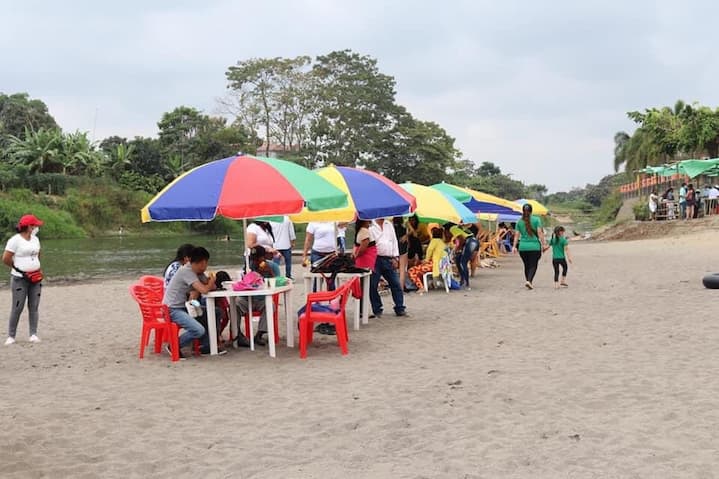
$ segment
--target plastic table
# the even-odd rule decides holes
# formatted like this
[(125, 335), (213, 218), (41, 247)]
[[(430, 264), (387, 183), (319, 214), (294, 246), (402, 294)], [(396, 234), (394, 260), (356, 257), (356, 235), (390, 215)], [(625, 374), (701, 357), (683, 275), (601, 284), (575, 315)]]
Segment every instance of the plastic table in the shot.
[[(267, 319), (268, 348), (270, 357), (276, 357), (274, 330), (274, 308), (272, 298), (275, 294), (284, 294), (284, 305), (287, 328), (287, 347), (293, 347), (294, 337), (294, 325), (291, 302), (292, 282), (284, 286), (243, 291), (224, 290), (212, 291), (206, 295), (208, 323), (208, 330), (210, 345), (210, 355), (218, 355), (215, 307), (215, 299), (223, 297), (228, 299), (230, 303), (230, 327), (234, 338), (239, 328), (235, 298), (248, 297), (250, 311), (252, 308), (252, 297), (264, 297), (265, 303), (265, 312)], [(249, 340), (254, 344), (254, 338), (250, 336)]]

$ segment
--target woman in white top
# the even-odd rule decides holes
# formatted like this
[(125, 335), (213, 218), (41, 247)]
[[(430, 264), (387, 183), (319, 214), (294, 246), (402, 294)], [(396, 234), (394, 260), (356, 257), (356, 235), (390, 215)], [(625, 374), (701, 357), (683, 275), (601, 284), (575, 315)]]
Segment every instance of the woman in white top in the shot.
[(310, 254), (310, 263), (313, 263), (330, 253), (335, 252), (336, 248), (335, 223), (331, 222), (310, 222), (307, 226), (302, 259), (304, 266), (307, 266), (307, 255)]
[(262, 246), (267, 253), (275, 253), (274, 244), (275, 239), (272, 228), (269, 222), (261, 221), (255, 221), (247, 227), (246, 239), (247, 243), (246, 248), (250, 249), (256, 246)]
[(648, 204), (651, 216), (651, 220), (656, 220), (656, 215), (658, 207), (659, 198), (656, 189), (654, 189), (649, 196)]
[(14, 344), (20, 316), (27, 301), (29, 313), (29, 342), (40, 342), (37, 332), (39, 315), (38, 311), (41, 293), (41, 279), (36, 281), (29, 279), (27, 273), (40, 272), (40, 240), (36, 237), (43, 222), (33, 215), (24, 215), (20, 219), (16, 228), (17, 234), (10, 238), (7, 243), (2, 258), (4, 264), (10, 268), (11, 272), (12, 307), (9, 320), (8, 335), (5, 345)]
[(270, 223), (265, 221), (256, 221), (247, 226), (246, 239), (246, 248), (250, 250), (256, 246), (262, 246), (267, 254), (272, 254), (273, 258), (272, 262), (279, 267), (279, 252), (274, 247), (275, 237)]

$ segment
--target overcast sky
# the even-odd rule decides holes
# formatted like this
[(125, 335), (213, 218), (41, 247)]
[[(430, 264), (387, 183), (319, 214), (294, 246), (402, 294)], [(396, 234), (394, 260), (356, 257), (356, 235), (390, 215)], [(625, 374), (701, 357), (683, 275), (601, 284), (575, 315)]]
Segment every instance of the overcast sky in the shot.
[(184, 103), (213, 114), (216, 98), (224, 94), (226, 67), (249, 57), (316, 55), (347, 48), (378, 58), (381, 71), (396, 78), (398, 100), (420, 119), (436, 121), (451, 134), (466, 157), (476, 162), (491, 161), (524, 182), (546, 184), (553, 192), (596, 181), (612, 171), (613, 134), (633, 127), (625, 112), (651, 106), (672, 105), (678, 98), (715, 106), (719, 103), (719, 62), (715, 29), (719, 19), (719, 2), (703, 1), (524, 0), (456, 1), (321, 0), (251, 1), (125, 0), (121, 2), (0, 0), (0, 92), (25, 92), (43, 100), (64, 130), (89, 130), (98, 139), (115, 134), (123, 136), (156, 135), (160, 114)]

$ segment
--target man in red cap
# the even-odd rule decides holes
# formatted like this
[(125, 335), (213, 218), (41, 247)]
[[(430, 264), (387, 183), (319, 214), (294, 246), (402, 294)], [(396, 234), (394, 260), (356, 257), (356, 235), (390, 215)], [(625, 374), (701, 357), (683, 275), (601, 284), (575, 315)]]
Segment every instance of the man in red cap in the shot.
[(26, 302), (29, 310), (29, 341), (35, 343), (40, 342), (37, 332), (38, 322), (38, 310), (41, 292), (41, 283), (42, 277), (39, 258), (40, 250), (40, 242), (37, 236), (39, 229), (43, 222), (31, 213), (21, 217), (16, 228), (17, 234), (10, 238), (7, 243), (2, 257), (3, 263), (9, 267), (11, 271), (12, 307), (9, 321), (8, 336), (5, 345), (14, 344), (18, 323)]

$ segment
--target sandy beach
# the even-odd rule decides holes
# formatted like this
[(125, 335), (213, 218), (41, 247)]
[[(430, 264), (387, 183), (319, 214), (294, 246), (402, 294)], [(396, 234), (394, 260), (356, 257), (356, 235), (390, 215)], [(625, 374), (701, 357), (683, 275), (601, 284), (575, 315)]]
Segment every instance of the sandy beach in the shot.
[[(541, 260), (535, 291), (525, 291), (518, 257), (502, 257), (500, 269), (479, 271), (472, 291), (407, 296), (409, 318), (384, 317), (350, 334), (350, 355), (341, 357), (333, 337), (321, 337), (303, 362), (297, 351), (282, 344), (274, 361), (263, 348), (234, 350), (222, 357), (203, 357), (172, 364), (166, 355), (137, 358), (140, 324), (139, 311), (127, 292), (131, 280), (64, 286), (45, 286), (41, 305), (40, 344), (28, 344), (26, 316), (19, 326), (18, 345), (0, 348), (0, 475), (4, 478), (198, 478), (711, 478), (719, 475), (719, 368), (716, 355), (719, 333), (713, 305), (719, 293), (702, 288), (701, 276), (719, 269), (717, 233), (704, 232), (693, 236), (626, 242), (572, 243), (575, 264), (570, 267), (570, 289), (554, 291), (549, 260)], [(9, 290), (0, 291), (0, 304), (9, 307)], [(296, 308), (302, 303), (301, 284), (293, 294)], [(391, 311), (391, 299), (385, 295), (385, 311)]]

